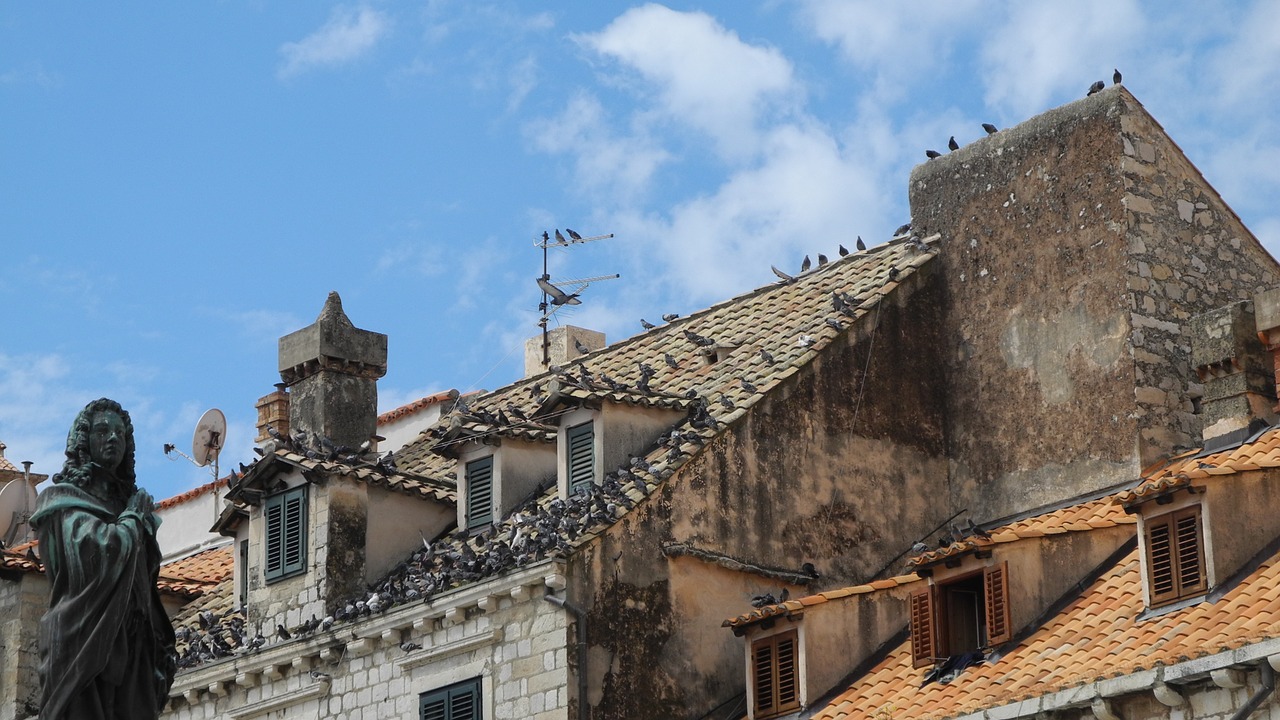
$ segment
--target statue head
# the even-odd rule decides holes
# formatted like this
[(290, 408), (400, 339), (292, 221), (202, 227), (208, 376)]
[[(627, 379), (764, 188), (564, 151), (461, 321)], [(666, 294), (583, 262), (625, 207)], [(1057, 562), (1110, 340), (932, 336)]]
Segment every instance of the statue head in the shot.
[(135, 442), (130, 415), (114, 400), (102, 398), (90, 403), (78, 414), (68, 434), (63, 471), (54, 478), (54, 482), (68, 482), (98, 495), (107, 494), (103, 499), (127, 500), (136, 490), (135, 459)]

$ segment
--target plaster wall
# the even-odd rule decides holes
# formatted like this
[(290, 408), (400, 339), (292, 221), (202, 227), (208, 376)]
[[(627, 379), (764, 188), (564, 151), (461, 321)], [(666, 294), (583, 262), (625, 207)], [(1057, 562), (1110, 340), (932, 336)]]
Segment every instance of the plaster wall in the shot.
[(164, 563), (225, 543), (227, 539), (209, 530), (216, 522), (223, 507), (222, 499), (227, 489), (223, 487), (169, 507), (160, 509), (157, 513), (162, 521), (157, 533), (157, 540), (161, 549)]
[(42, 573), (24, 573), (5, 579), (0, 579), (0, 720), (20, 720), (37, 717), (40, 685), (38, 671), (39, 659), (37, 645), (40, 618), (48, 607), (49, 589), (47, 580)]
[(367, 498), (368, 518), (364, 552), (365, 556), (364, 583), (371, 584), (383, 577), (393, 568), (421, 546), (423, 537), (431, 540), (455, 521), (455, 511), (452, 505), (420, 500), (376, 486), (362, 486)]

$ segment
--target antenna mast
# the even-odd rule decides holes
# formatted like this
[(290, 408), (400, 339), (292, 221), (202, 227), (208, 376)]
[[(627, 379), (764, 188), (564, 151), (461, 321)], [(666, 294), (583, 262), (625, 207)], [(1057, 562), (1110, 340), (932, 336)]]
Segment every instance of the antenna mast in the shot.
[(542, 337), (543, 367), (550, 366), (548, 322), (551, 315), (564, 305), (574, 305), (581, 303), (576, 296), (592, 282), (619, 278), (621, 274), (616, 274), (572, 280), (557, 281), (558, 285), (573, 286), (573, 292), (565, 293), (556, 285), (552, 284), (548, 269), (548, 249), (552, 247), (560, 248), (613, 238), (614, 233), (584, 237), (570, 229), (566, 228), (569, 238), (565, 237), (558, 228), (554, 230), (554, 239), (545, 230), (534, 246), (542, 249), (542, 273), (537, 282), (542, 292), (539, 307), (540, 318), (539, 323)]

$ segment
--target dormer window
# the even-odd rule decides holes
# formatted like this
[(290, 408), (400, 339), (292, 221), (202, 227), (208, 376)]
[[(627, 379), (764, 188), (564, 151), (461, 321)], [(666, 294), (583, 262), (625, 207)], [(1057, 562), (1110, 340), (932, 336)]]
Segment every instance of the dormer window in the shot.
[(1150, 591), (1150, 607), (1156, 607), (1201, 594), (1207, 590), (1200, 505), (1194, 505), (1144, 520), (1145, 528), (1147, 577)]
[(566, 474), (569, 494), (591, 486), (595, 479), (595, 433), (593, 420), (569, 428), (566, 432), (567, 447), (566, 452)]
[(932, 666), (938, 660), (990, 647), (1007, 641), (1012, 637), (1008, 598), (1007, 562), (933, 583), (927, 587), (911, 594), (909, 601), (910, 627), (914, 667)]
[(466, 463), (465, 468), (466, 505), (466, 526), (468, 530), (480, 528), (492, 524), (493, 520), (493, 473), (494, 457), (490, 455)]
[(760, 639), (752, 643), (751, 660), (752, 695), (754, 702), (754, 716), (757, 720), (774, 717), (800, 708), (798, 659), (799, 653), (797, 631), (793, 629)]
[(307, 504), (306, 485), (301, 485), (265, 498), (263, 513), (265, 524), (265, 578), (269, 583), (305, 572), (307, 551)]

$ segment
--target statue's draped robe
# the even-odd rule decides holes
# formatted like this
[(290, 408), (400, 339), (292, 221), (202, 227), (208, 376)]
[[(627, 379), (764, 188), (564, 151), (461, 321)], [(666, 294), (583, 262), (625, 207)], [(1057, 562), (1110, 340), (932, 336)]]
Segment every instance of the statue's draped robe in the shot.
[(57, 483), (41, 493), (31, 521), (39, 537), (39, 551), (51, 584), (50, 609), (41, 620), (39, 638), (42, 684), (41, 720), (114, 720), (156, 718), (165, 704), (174, 673), (174, 632), (160, 601), (156, 584), (161, 555), (154, 535), (160, 519), (129, 509), (116, 515), (99, 498), (69, 483)]

